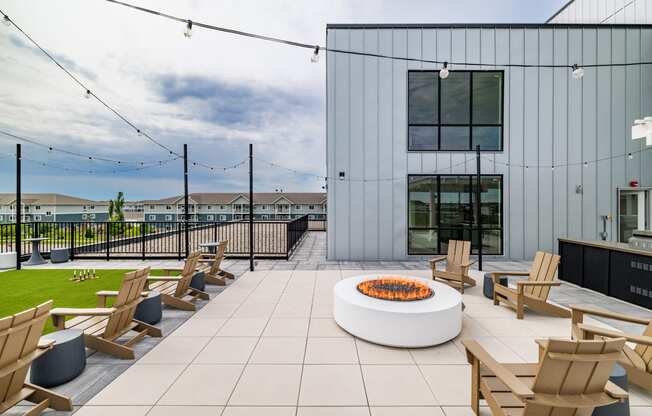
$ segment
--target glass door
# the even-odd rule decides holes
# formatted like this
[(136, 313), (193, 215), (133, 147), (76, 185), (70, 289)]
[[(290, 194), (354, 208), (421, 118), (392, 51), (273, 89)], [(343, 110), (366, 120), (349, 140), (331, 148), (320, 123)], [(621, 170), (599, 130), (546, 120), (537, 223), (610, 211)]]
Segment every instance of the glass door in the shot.
[(627, 243), (632, 236), (634, 230), (642, 230), (646, 229), (647, 211), (646, 191), (628, 191), (620, 191), (619, 200), (619, 217), (618, 221), (619, 233), (619, 241)]

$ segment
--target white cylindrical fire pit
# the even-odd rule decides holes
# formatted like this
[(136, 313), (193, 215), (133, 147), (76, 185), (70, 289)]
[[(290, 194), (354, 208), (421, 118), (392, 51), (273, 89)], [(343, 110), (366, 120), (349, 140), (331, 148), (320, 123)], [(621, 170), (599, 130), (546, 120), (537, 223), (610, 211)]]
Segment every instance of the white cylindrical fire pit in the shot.
[[(334, 290), (334, 318), (338, 325), (353, 335), (370, 342), (395, 347), (415, 348), (437, 345), (453, 339), (462, 331), (462, 298), (459, 292), (444, 284), (417, 277), (402, 275), (363, 275), (344, 279), (336, 284)], [(396, 278), (408, 279), (428, 286), (432, 291), (432, 296), (421, 300), (406, 301), (388, 300), (372, 297), (360, 292), (357, 287), (359, 283), (370, 280)]]

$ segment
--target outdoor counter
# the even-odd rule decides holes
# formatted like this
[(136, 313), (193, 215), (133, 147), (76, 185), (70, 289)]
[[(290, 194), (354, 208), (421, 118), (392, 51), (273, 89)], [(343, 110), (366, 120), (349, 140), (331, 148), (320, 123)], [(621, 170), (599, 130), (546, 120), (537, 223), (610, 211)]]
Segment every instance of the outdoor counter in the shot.
[(652, 252), (632, 248), (623, 243), (603, 241), (591, 241), (567, 239), (559, 239), (559, 252), (561, 256), (561, 263), (559, 269), (559, 279), (644, 307), (652, 308)]

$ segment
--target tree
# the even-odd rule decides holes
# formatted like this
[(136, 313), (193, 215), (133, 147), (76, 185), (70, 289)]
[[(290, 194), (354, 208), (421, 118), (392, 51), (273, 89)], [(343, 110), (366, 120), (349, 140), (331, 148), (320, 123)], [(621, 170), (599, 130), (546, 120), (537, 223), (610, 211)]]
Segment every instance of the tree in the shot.
[(117, 196), (115, 200), (110, 200), (109, 203), (109, 213), (108, 211), (110, 221), (115, 222), (124, 222), (124, 214), (123, 210), (125, 201), (123, 192), (118, 192)]

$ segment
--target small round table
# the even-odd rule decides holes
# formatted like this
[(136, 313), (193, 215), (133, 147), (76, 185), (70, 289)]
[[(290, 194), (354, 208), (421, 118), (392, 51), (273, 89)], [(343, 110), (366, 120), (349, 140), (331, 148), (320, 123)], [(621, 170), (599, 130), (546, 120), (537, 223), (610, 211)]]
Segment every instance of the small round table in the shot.
[(32, 243), (32, 252), (30, 257), (28, 261), (22, 264), (29, 266), (32, 265), (38, 265), (46, 263), (45, 259), (42, 256), (40, 252), (40, 242), (48, 239), (40, 236), (40, 238), (28, 238), (24, 240)]
[(33, 361), (31, 365), (30, 378), (31, 383), (47, 388), (57, 386), (67, 382), (73, 379), (83, 372), (86, 365), (85, 345), (83, 331), (76, 329), (67, 329), (47, 334), (40, 339), (45, 340), (54, 340), (55, 342), (50, 350)]
[(210, 254), (215, 254), (217, 247), (222, 243), (218, 241), (219, 242), (216, 242), (204, 243), (198, 245), (202, 248), (203, 248), (207, 249)]

